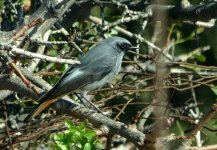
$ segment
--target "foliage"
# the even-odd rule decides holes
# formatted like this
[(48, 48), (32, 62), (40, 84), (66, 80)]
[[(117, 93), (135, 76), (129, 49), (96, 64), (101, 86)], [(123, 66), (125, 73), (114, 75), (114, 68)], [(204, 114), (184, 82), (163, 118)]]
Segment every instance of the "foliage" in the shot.
[(53, 137), (55, 144), (50, 145), (55, 149), (60, 150), (91, 150), (102, 149), (103, 147), (103, 146), (99, 141), (96, 136), (96, 132), (93, 130), (87, 128), (87, 122), (82, 122), (78, 125), (76, 125), (70, 120), (65, 120), (65, 125), (66, 125), (68, 129), (62, 132), (55, 133)]

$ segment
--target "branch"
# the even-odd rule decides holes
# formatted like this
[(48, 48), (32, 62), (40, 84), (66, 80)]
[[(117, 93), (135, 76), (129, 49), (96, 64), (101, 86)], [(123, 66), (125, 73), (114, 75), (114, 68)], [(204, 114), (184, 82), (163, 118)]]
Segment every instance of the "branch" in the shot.
[[(115, 26), (114, 29), (119, 32), (127, 36), (135, 39), (139, 39), (142, 42), (146, 43), (146, 44), (159, 52), (161, 52), (164, 56), (170, 60), (173, 60), (172, 56), (167, 53), (166, 53), (160, 48), (155, 45), (149, 41), (142, 37), (137, 35), (138, 34), (133, 34), (133, 33), (121, 27), (117, 26)], [(89, 16), (90, 21), (95, 22), (93, 23), (100, 24), (101, 26), (102, 20), (100, 18), (92, 16)], [(105, 21), (105, 24), (109, 24), (109, 23)]]
[[(27, 69), (25, 68), (23, 68), (20, 66), (17, 67), (22, 71), (23, 75), (25, 75), (25, 77), (40, 88), (45, 90), (46, 91), (50, 90), (52, 87), (51, 85), (41, 78), (37, 76), (36, 76)], [(63, 100), (66, 100), (70, 102), (76, 103), (77, 104), (76, 102), (72, 100), (69, 96), (65, 95), (63, 98), (65, 99)]]
[(125, 124), (117, 121), (115, 121), (101, 114), (89, 109), (85, 107), (78, 106), (77, 104), (73, 104), (66, 101), (61, 100), (54, 103), (54, 108), (59, 112), (66, 114), (70, 116), (74, 116), (79, 118), (80, 119), (86, 119), (94, 125), (99, 127), (103, 125), (104, 126), (106, 126), (109, 131), (107, 132), (110, 134), (117, 134), (128, 139), (128, 140), (132, 142), (136, 145), (140, 146), (144, 145), (145, 136), (146, 135), (136, 129), (127, 127)]
[(16, 41), (19, 37), (23, 36), (26, 31), (32, 27), (37, 25), (43, 23), (43, 20), (40, 18), (36, 18), (38, 19), (34, 20), (28, 24), (23, 26), (12, 38), (13, 39)]
[(0, 75), (0, 90), (8, 90), (16, 92), (24, 96), (26, 96), (32, 99), (37, 99), (38, 97), (31, 89), (27, 88), (25, 84), (20, 79), (20, 78), (13, 76), (12, 77), (9, 75)]
[(32, 22), (32, 20), (34, 20), (38, 18), (46, 19), (43, 24), (40, 25), (37, 29), (37, 31), (32, 30), (34, 35), (30, 38), (33, 39), (37, 39), (39, 35), (40, 36), (43, 35), (46, 31), (50, 29), (69, 9), (75, 2), (75, 0), (62, 0), (61, 2), (57, 1), (56, 2), (50, 1), (49, 2), (51, 3), (48, 3), (48, 1), (44, 1), (40, 8), (32, 15), (31, 16), (28, 22)]
[(32, 73), (27, 69), (20, 66), (17, 66), (22, 72), (24, 76), (34, 84), (40, 88), (45, 90), (46, 91), (50, 90), (52, 87), (50, 84), (45, 81), (40, 77), (37, 76)]
[(199, 147), (189, 147), (191, 146), (187, 147), (187, 149), (192, 150), (216, 150), (217, 148), (217, 144), (212, 144), (214, 145), (210, 145)]
[(217, 2), (215, 1), (209, 1), (211, 2), (206, 2), (202, 4), (196, 5), (190, 5), (189, 7), (183, 8), (179, 6), (169, 5), (150, 5), (148, 8), (148, 10), (152, 12), (153, 16), (155, 16), (155, 12), (160, 13), (167, 13), (169, 19), (176, 20), (180, 21), (189, 20), (194, 22), (200, 20), (208, 20), (212, 19), (217, 18)]
[[(126, 12), (132, 16), (132, 18), (128, 20), (131, 21), (136, 19), (139, 18), (144, 18), (148, 17), (151, 18), (155, 18), (157, 17), (155, 17), (157, 13), (162, 14), (167, 14), (168, 19), (174, 21), (184, 21), (189, 20), (193, 22), (200, 21), (208, 20), (217, 18), (217, 1), (213, 0), (208, 1), (210, 2), (205, 2), (201, 4), (197, 5), (191, 5), (187, 7), (182, 7), (179, 5), (153, 5), (149, 5), (146, 10), (147, 11), (144, 11), (145, 5), (141, 3), (138, 3), (132, 7), (133, 6), (123, 4), (119, 2), (114, 1), (110, 1), (106, 2), (102, 1), (94, 0), (94, 2), (86, 1), (82, 1), (79, 5), (85, 6), (87, 5), (91, 7), (91, 6), (103, 4), (103, 5), (111, 8), (112, 9), (122, 10), (122, 11)], [(204, 23), (199, 22), (196, 24), (200, 25), (204, 25)], [(209, 25), (205, 24), (205, 26), (210, 26), (210, 23)], [(159, 19), (164, 19), (162, 18), (157, 18)], [(132, 10), (136, 10), (137, 11), (132, 11)], [(119, 22), (115, 22), (115, 24), (117, 23)], [(138, 8), (135, 7), (140, 7)], [(161, 20), (164, 21), (166, 20)]]
[(13, 93), (12, 91), (8, 90), (1, 90), (0, 93), (0, 101), (4, 99)]
[(194, 135), (203, 128), (203, 127), (208, 121), (214, 117), (217, 111), (217, 103), (215, 104), (213, 104), (212, 109), (200, 120), (190, 133), (190, 134)]
[(48, 56), (36, 53), (34, 53), (27, 51), (24, 50), (13, 46), (10, 52), (14, 53), (12, 54), (24, 55), (31, 58), (37, 58), (48, 61), (56, 63), (60, 63), (75, 64), (80, 64), (80, 62), (76, 60), (68, 59), (63, 59), (55, 57)]
[[(94, 126), (98, 126), (102, 125), (107, 126), (110, 132), (108, 133), (115, 133), (120, 135), (128, 139), (137, 145), (141, 145), (140, 146), (144, 144), (143, 142), (145, 138), (145, 135), (135, 129), (127, 128), (125, 124), (115, 121), (101, 114), (94, 112), (94, 111), (84, 107), (82, 107), (75, 103), (64, 101), (66, 100), (59, 100), (54, 104), (54, 108), (59, 112), (64, 113), (71, 116), (75, 116), (79, 118), (80, 119), (88, 119)], [(11, 90), (20, 93), (25, 93), (25, 96), (27, 96), (33, 99), (37, 99), (38, 98), (36, 94), (26, 87), (25, 86), (19, 78), (15, 77), (11, 77), (11, 79), (9, 75), (1, 75), (0, 78), (0, 82), (4, 84), (0, 84), (0, 90), (5, 89)]]

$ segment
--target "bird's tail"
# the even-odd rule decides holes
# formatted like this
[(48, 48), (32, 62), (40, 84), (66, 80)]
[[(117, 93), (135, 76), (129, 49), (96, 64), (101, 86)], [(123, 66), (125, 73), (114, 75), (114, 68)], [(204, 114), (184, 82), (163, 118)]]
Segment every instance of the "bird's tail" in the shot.
[(51, 104), (56, 101), (56, 97), (55, 99), (47, 100), (41, 103), (24, 119), (24, 123), (25, 121), (26, 123), (30, 121), (31, 120), (46, 108)]

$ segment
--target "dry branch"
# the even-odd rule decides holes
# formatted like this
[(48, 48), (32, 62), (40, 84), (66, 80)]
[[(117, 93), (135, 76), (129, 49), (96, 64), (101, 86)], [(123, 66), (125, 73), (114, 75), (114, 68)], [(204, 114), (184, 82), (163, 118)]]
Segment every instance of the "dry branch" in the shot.
[(38, 58), (42, 60), (48, 61), (56, 63), (60, 63), (73, 64), (79, 64), (80, 62), (76, 60), (68, 59), (63, 59), (55, 57), (48, 56), (36, 53), (31, 53), (33, 52), (26, 51), (22, 49), (14, 47), (11, 47), (13, 48), (9, 51), (14, 54), (28, 56), (26, 57), (33, 58)]

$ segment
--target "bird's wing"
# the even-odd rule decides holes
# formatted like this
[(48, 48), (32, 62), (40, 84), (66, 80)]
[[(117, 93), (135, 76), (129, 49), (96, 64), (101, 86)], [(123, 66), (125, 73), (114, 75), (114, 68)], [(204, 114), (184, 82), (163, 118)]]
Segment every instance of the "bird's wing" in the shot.
[[(60, 79), (50, 91), (49, 91), (40, 98), (40, 104), (26, 117), (24, 121), (27, 122), (31, 120), (32, 118), (36, 116), (42, 111), (49, 106), (49, 105), (57, 100), (64, 95), (67, 94), (72, 91), (82, 87), (88, 84), (101, 79), (112, 70), (115, 64), (115, 57), (111, 58), (107, 57), (100, 57), (99, 55), (96, 62), (89, 64), (85, 64), (77, 66), (72, 66), (64, 73)], [(110, 60), (105, 60), (107, 59), (112, 59)]]
[(85, 86), (86, 85), (95, 81), (101, 80), (103, 77), (111, 71), (115, 65), (116, 59), (115, 61), (115, 57), (111, 58), (110, 59), (109, 57), (110, 61), (104, 59), (108, 59), (106, 56), (102, 57), (98, 56), (97, 61), (86, 64), (83, 64), (79, 66), (72, 68), (71, 68), (68, 70), (66, 72), (55, 85), (52, 90), (49, 91), (45, 96), (45, 98), (41, 99), (41, 102), (46, 101), (46, 99), (52, 99), (55, 97), (59, 97), (59, 96), (67, 94), (72, 91), (76, 90)]

